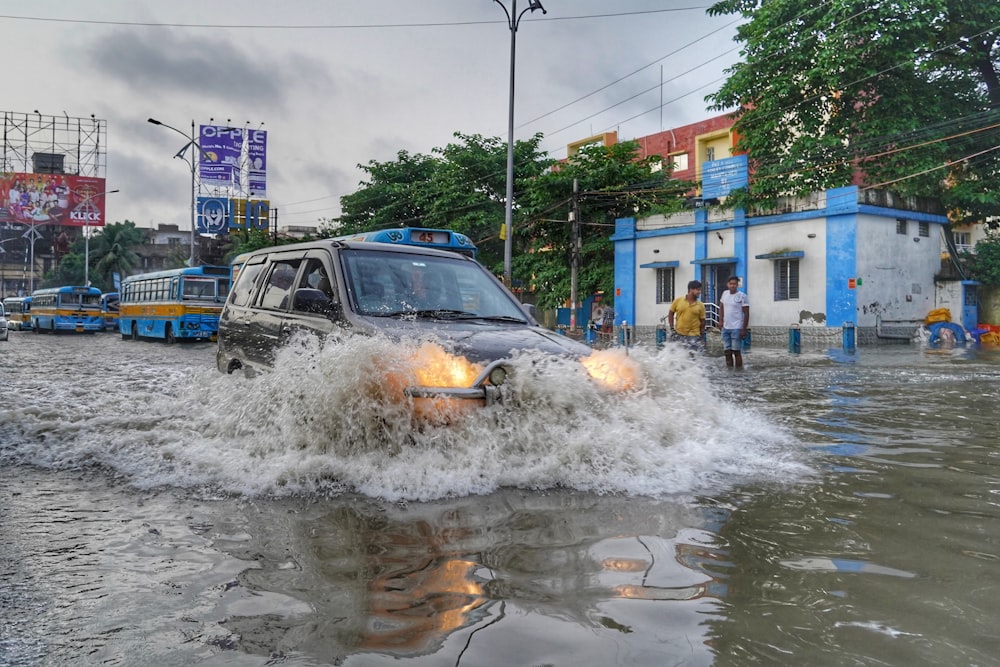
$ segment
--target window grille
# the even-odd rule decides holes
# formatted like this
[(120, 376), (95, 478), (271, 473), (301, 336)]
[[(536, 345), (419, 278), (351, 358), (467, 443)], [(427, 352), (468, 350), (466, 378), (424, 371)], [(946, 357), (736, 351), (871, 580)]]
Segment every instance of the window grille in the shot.
[(774, 261), (774, 301), (797, 300), (799, 297), (799, 259), (783, 259)]
[(656, 304), (667, 303), (673, 302), (675, 291), (675, 270), (672, 268), (660, 268), (656, 270)]

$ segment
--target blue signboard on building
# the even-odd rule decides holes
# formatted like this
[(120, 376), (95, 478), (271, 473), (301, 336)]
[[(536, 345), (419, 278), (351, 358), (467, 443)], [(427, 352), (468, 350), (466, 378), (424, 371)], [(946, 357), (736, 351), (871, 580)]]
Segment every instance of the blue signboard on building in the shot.
[(727, 195), (733, 190), (746, 187), (748, 183), (748, 164), (746, 155), (739, 155), (734, 157), (704, 162), (702, 169), (702, 198), (706, 199), (722, 197)]

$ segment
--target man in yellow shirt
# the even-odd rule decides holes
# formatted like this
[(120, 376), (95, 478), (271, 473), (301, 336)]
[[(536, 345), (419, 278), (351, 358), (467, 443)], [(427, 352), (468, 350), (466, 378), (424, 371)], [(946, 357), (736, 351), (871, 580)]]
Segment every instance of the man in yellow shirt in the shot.
[(668, 314), (668, 320), (671, 331), (675, 333), (677, 339), (684, 343), (693, 350), (701, 350), (704, 345), (704, 340), (706, 317), (706, 311), (703, 303), (699, 300), (702, 285), (700, 281), (694, 280), (688, 283), (688, 290), (686, 295), (679, 297), (672, 302)]

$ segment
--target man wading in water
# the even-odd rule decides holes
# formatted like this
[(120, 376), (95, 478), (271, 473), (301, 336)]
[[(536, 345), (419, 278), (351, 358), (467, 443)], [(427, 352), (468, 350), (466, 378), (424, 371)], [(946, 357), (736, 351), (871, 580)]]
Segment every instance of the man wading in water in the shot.
[(700, 281), (689, 281), (687, 294), (676, 299), (672, 302), (668, 313), (668, 322), (675, 339), (681, 341), (693, 351), (703, 350), (706, 318), (706, 311), (704, 305), (699, 299), (702, 285)]

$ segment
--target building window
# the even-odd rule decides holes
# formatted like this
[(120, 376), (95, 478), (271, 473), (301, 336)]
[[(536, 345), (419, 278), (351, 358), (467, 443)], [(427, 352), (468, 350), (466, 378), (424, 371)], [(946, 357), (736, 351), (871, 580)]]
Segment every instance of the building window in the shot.
[(689, 169), (688, 156), (688, 152), (670, 155), (669, 158), (673, 163), (673, 171), (684, 171)]
[(705, 150), (705, 157), (706, 161), (715, 161), (715, 148), (711, 146), (707, 146)]
[(918, 222), (918, 235), (921, 237), (929, 237), (929, 222)]
[(896, 233), (902, 235), (907, 235), (907, 221), (904, 219), (896, 219)]
[(797, 300), (799, 297), (799, 259), (783, 259), (774, 261), (774, 301)]
[(168, 237), (167, 242), (168, 246), (176, 246), (180, 245), (180, 239), (176, 237)]
[(675, 270), (672, 268), (660, 268), (656, 270), (656, 304), (672, 303), (675, 294), (674, 287), (675, 282), (674, 278)]

